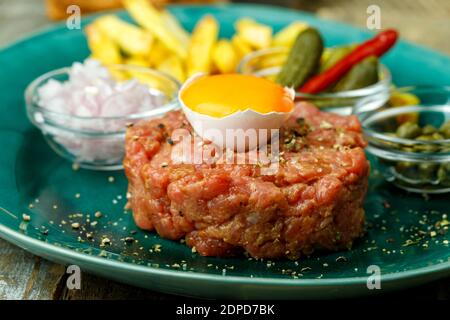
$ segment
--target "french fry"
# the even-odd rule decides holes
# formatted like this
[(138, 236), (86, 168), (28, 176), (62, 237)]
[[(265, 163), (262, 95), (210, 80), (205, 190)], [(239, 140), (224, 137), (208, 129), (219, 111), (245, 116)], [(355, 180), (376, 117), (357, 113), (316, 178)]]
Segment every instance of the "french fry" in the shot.
[(109, 71), (113, 77), (116, 81), (121, 82), (125, 81), (130, 80), (130, 76), (128, 72), (124, 71), (120, 71), (116, 69), (109, 68)]
[(239, 58), (241, 58), (246, 55), (252, 52), (252, 49), (250, 45), (238, 35), (236, 34), (232, 37), (231, 42), (232, 44), (238, 54)]
[(189, 46), (190, 38), (190, 34), (180, 25), (178, 21), (169, 11), (165, 10), (160, 12), (161, 16), (167, 27), (173, 35), (177, 36), (186, 48), (187, 47)]
[(164, 93), (168, 94), (167, 89), (161, 81), (160, 79), (155, 76), (154, 75), (142, 72), (138, 69), (134, 70), (131, 69), (127, 71), (129, 78), (130, 79), (134, 79), (141, 83), (148, 85), (148, 86), (159, 90)]
[(121, 57), (119, 48), (116, 43), (100, 30), (95, 24), (91, 24), (85, 28), (85, 32), (87, 36), (88, 43), (89, 49), (90, 47), (92, 57), (98, 60), (104, 64), (119, 64), (123, 62)]
[(188, 77), (198, 72), (210, 73), (211, 69), (211, 59), (213, 47), (217, 40), (219, 29), (218, 23), (211, 15), (207, 15), (198, 22), (192, 34), (191, 41), (189, 48), (186, 64)]
[(238, 56), (233, 46), (230, 41), (222, 39), (223, 40), (218, 41), (213, 50), (212, 59), (214, 64), (217, 68), (220, 73), (230, 73), (235, 71), (237, 64), (239, 60)]
[(148, 60), (144, 57), (137, 56), (133, 56), (129, 58), (128, 57), (125, 61), (125, 64), (137, 66), (146, 67), (150, 67), (150, 64)]
[(288, 56), (288, 52), (279, 52), (281, 53), (276, 53), (269, 55), (266, 57), (260, 59), (259, 66), (262, 68), (268, 68), (272, 67), (281, 66), (286, 62)]
[(173, 53), (167, 49), (164, 45), (164, 44), (159, 41), (155, 41), (153, 45), (151, 50), (147, 56), (147, 59), (150, 65), (150, 66), (155, 67), (157, 66), (169, 56), (173, 55)]
[(237, 21), (235, 25), (236, 30), (238, 35), (254, 49), (259, 49), (268, 48), (272, 41), (272, 28), (266, 25), (260, 24), (255, 21), (251, 19), (244, 18)]
[(95, 23), (101, 31), (116, 42), (123, 51), (130, 55), (144, 55), (149, 53), (153, 42), (153, 34), (134, 25), (126, 22), (113, 15), (105, 15), (95, 20)]
[(275, 47), (282, 47), (291, 48), (297, 37), (299, 33), (303, 31), (308, 28), (308, 24), (301, 22), (293, 22), (275, 34), (272, 41), (272, 46)]
[(137, 23), (149, 31), (170, 50), (184, 60), (187, 56), (187, 47), (177, 36), (172, 33), (162, 17), (159, 11), (151, 5), (149, 1), (143, 0), (123, 0), (124, 6)]
[(157, 66), (157, 70), (164, 72), (172, 76), (181, 82), (184, 82), (185, 78), (185, 75), (183, 63), (180, 58), (174, 55), (171, 55), (164, 60)]

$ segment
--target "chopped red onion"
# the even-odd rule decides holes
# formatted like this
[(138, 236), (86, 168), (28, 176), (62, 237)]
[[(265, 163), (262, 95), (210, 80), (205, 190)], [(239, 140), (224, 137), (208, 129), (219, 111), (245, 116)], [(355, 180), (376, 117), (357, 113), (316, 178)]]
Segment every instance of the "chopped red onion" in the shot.
[[(38, 89), (38, 105), (51, 112), (44, 116), (57, 126), (46, 126), (46, 131), (54, 136), (55, 141), (62, 145), (75, 156), (77, 161), (105, 161), (109, 163), (119, 162), (123, 155), (123, 137), (111, 136), (89, 137), (80, 135), (76, 132), (103, 133), (112, 133), (123, 132), (128, 121), (125, 117), (133, 114), (137, 114), (160, 107), (167, 103), (167, 97), (159, 91), (153, 91), (146, 85), (134, 79), (121, 82), (116, 81), (108, 70), (97, 61), (92, 59), (86, 59), (84, 63), (74, 62), (68, 73), (69, 79), (62, 83), (52, 78)], [(118, 117), (115, 119), (106, 119), (109, 117)], [(69, 133), (66, 129), (70, 129), (74, 133)]]

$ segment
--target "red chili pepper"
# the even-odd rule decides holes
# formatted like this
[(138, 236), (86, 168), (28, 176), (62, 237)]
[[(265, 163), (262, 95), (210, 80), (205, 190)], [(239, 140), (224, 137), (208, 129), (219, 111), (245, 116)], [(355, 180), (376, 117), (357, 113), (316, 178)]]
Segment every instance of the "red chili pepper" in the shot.
[(309, 79), (299, 90), (299, 92), (313, 94), (319, 93), (335, 82), (350, 70), (353, 66), (369, 56), (373, 55), (380, 57), (394, 45), (398, 37), (398, 32), (392, 29), (388, 29), (380, 33), (372, 39), (369, 40), (361, 44), (346, 56), (337, 62), (336, 64), (326, 71)]

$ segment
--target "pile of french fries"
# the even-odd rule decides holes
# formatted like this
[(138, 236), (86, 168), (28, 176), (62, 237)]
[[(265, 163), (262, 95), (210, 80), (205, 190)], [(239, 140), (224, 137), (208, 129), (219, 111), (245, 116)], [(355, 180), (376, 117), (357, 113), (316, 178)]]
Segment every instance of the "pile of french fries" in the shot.
[(302, 22), (294, 22), (274, 35), (271, 27), (247, 18), (240, 19), (235, 24), (235, 33), (231, 39), (219, 39), (219, 23), (212, 15), (206, 15), (199, 20), (191, 34), (184, 30), (175, 17), (166, 10), (157, 10), (148, 0), (123, 0), (123, 5), (137, 24), (128, 23), (114, 15), (105, 15), (98, 18), (85, 29), (92, 58), (96, 59), (105, 64), (125, 64), (149, 67), (162, 71), (171, 75), (182, 82), (195, 73), (200, 72), (215, 74), (235, 72), (238, 64), (242, 57), (256, 50), (273, 47), (291, 47), (297, 35), (308, 26)]

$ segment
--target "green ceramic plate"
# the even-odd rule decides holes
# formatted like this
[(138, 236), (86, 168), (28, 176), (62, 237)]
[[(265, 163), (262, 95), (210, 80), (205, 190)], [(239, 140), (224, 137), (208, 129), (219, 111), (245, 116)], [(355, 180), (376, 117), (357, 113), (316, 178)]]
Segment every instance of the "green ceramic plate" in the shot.
[[(369, 193), (366, 202), (368, 229), (366, 236), (356, 243), (352, 251), (333, 253), (319, 253), (308, 259), (299, 261), (255, 261), (244, 258), (224, 259), (199, 257), (183, 244), (162, 239), (155, 234), (138, 231), (129, 212), (124, 212), (126, 181), (122, 172), (111, 173), (82, 170), (74, 171), (71, 164), (57, 156), (46, 143), (38, 130), (28, 122), (24, 110), (23, 92), (27, 84), (40, 74), (85, 58), (89, 53), (81, 30), (69, 30), (60, 25), (16, 43), (0, 52), (0, 138), (2, 149), (0, 160), (0, 236), (36, 254), (61, 263), (79, 265), (82, 270), (145, 288), (178, 294), (205, 297), (249, 298), (322, 298), (363, 295), (375, 292), (366, 288), (368, 265), (378, 265), (381, 270), (381, 292), (422, 283), (450, 274), (448, 235), (443, 232), (450, 203), (448, 196), (433, 196), (427, 200), (421, 196), (402, 192), (386, 184), (376, 172), (371, 176)], [(232, 33), (233, 23), (238, 17), (249, 16), (271, 25), (277, 30), (295, 19), (305, 20), (321, 30), (328, 46), (365, 39), (369, 34), (365, 31), (320, 19), (298, 12), (272, 7), (241, 5), (205, 6), (171, 7), (172, 11), (189, 30), (204, 13), (213, 13), (221, 22), (221, 36), (228, 36)], [(450, 58), (402, 41), (384, 60), (393, 73), (394, 81), (400, 85), (425, 83), (434, 84), (450, 84)], [(101, 246), (101, 237), (109, 237), (111, 245)], [(24, 223), (21, 216), (25, 213), (31, 216), (30, 223)], [(122, 240), (131, 235), (136, 241), (130, 244)], [(75, 231), (70, 225), (76, 221), (82, 227)], [(100, 210), (104, 215), (98, 218), (93, 214)], [(86, 235), (92, 231), (94, 238), (90, 241)]]

